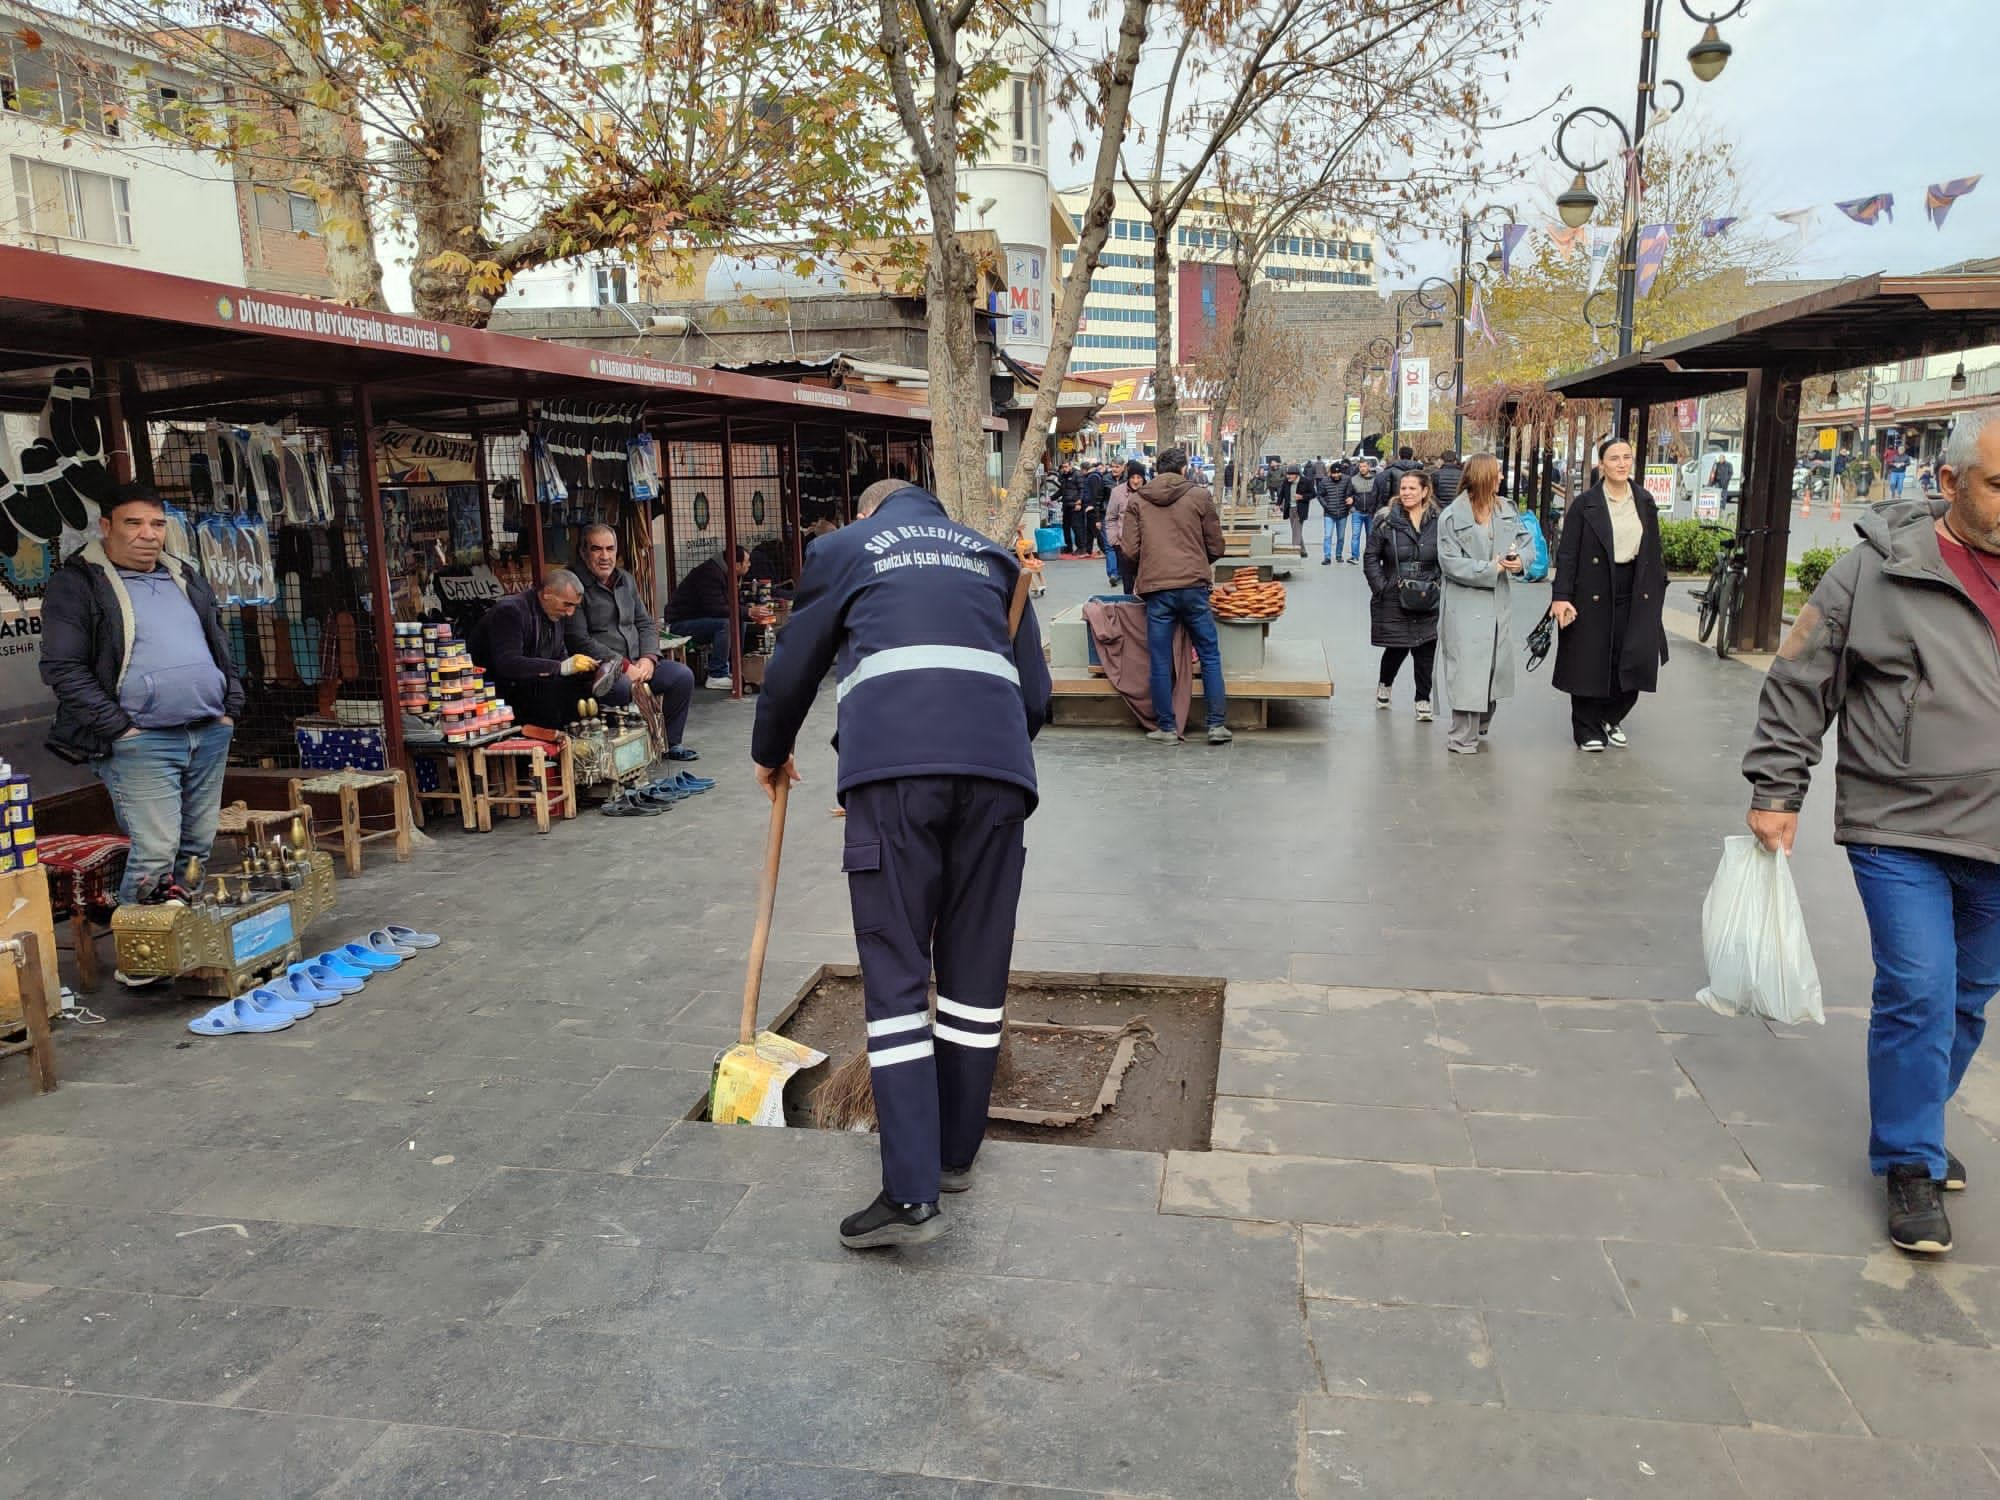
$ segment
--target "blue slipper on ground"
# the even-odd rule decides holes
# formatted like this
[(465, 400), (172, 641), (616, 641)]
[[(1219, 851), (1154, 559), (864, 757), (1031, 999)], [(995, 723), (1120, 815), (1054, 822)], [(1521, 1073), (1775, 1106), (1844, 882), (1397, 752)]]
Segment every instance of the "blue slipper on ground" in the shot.
[(335, 955), (353, 967), (371, 971), (383, 971), (399, 966), (403, 959), (398, 953), (379, 951), (359, 942), (350, 942), (333, 951)]
[(312, 1014), (315, 1008), (312, 1002), (296, 998), (269, 987), (259, 986), (237, 1000), (267, 1015), (286, 1017), (293, 1020), (302, 1019)]
[(405, 925), (391, 923), (384, 926), (383, 930), (398, 944), (407, 948), (428, 949), (440, 946), (442, 941), (439, 935), (421, 932)]
[(336, 977), (364, 982), (376, 972), (373, 968), (365, 967), (342, 956), (339, 950), (328, 950), (308, 962), (325, 967)]
[(275, 1032), (292, 1027), (295, 1018), (261, 1010), (244, 998), (240, 997), (222, 1003), (203, 1015), (189, 1022), (187, 1029), (196, 1035), (211, 1036)]
[(336, 972), (333, 967), (315, 960), (293, 964), (287, 972), (293, 975), (302, 975), (320, 988), (346, 994), (358, 993), (365, 985), (365, 977)]
[(267, 987), (287, 999), (308, 1003), (317, 1008), (339, 1003), (345, 996), (345, 991), (320, 986), (305, 975), (288, 972), (282, 976), (271, 981)]
[(378, 954), (391, 955), (401, 959), (414, 957), (417, 951), (416, 947), (403, 944), (394, 939), (386, 929), (374, 929), (362, 941), (363, 945)]

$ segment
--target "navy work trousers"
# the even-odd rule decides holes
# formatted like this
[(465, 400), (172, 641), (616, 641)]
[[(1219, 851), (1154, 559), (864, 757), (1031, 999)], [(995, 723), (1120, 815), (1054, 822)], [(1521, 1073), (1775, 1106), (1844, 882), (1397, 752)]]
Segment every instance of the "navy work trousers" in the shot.
[[(884, 1191), (898, 1203), (930, 1203), (938, 1199), (940, 1169), (969, 1167), (981, 1144), (1002, 1031), (1003, 1009), (1025, 856), (1024, 829), (1030, 795), (1018, 786), (980, 777), (943, 775), (865, 783), (847, 791), (843, 869), (847, 874), (863, 983), (872, 1086), (880, 1130)], [(934, 1024), (927, 1005), (934, 966), (938, 993)]]

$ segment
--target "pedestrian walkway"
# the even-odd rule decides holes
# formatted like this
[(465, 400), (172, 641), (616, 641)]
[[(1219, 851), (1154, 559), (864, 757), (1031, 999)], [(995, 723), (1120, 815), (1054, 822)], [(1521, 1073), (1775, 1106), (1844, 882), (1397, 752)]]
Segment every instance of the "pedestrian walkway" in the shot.
[[(996, 1144), (936, 1245), (868, 1258), (840, 1250), (833, 1224), (874, 1190), (869, 1139), (687, 1124), (716, 1049), (730, 1040), (765, 806), (742, 767), (750, 707), (704, 700), (688, 735), (721, 785), (664, 817), (459, 839), (343, 886), (332, 932), (408, 920), (446, 946), (279, 1036), (188, 1042), (174, 1006), (118, 998), (111, 1025), (63, 1036), (61, 1091), (35, 1100), (17, 1071), (0, 1080), (0, 1496), (647, 1496), (1001, 1500), (1032, 1495), (1618, 1497), (2000, 1496), (2000, 1351), (2000, 1072), (1978, 1063), (1950, 1126), (1973, 1186), (1950, 1202), (1960, 1251), (1934, 1268), (1891, 1253), (1862, 1157), (1867, 949), (1857, 900), (1829, 833), (1829, 785), (1808, 801), (1796, 867), (1831, 1011), (1826, 1028), (1783, 1034), (1700, 1010), (1699, 906), (1723, 836), (1742, 826), (1741, 756), (1758, 674), (1681, 644), (1622, 752), (1578, 756), (1545, 672), (1526, 678), (1480, 757), (1448, 757), (1441, 725), (1415, 722), (1407, 673), (1390, 712), (1375, 711), (1361, 570), (1307, 565), (1277, 631), (1326, 639), (1337, 693), (1223, 749), (1158, 747), (1112, 729), (1046, 732), (1016, 967), (1229, 980), (1214, 1151), (1159, 1155)], [(774, 1012), (819, 963), (852, 959), (824, 710), (805, 734), (764, 1003)], [(1097, 563), (1052, 564), (1046, 613), (1100, 586)]]

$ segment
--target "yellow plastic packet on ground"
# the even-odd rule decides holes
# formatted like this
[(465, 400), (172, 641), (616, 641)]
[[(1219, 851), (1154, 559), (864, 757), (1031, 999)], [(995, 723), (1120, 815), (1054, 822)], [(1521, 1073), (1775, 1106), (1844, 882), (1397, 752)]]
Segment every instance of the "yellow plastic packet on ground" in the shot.
[(711, 1087), (710, 1118), (715, 1122), (784, 1127), (783, 1092), (786, 1082), (798, 1072), (825, 1062), (827, 1055), (767, 1030), (756, 1034), (753, 1050), (735, 1046), (720, 1054)]

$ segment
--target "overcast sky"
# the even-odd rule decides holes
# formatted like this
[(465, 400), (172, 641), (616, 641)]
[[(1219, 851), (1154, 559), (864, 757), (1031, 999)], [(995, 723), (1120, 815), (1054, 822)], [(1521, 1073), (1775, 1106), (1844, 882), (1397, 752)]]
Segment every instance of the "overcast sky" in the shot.
[[(1735, 52), (1721, 78), (1707, 85), (1695, 83), (1684, 57), (1702, 31), (1675, 0), (1666, 0), (1661, 72), (1687, 87), (1686, 121), (1706, 123), (1738, 143), (1748, 205), (1764, 214), (1817, 205), (1822, 211), (1795, 274), (1821, 276), (1915, 272), (2000, 251), (2000, 89), (1993, 76), (2000, 50), (2000, 0), (1752, 0), (1746, 13), (1721, 27)], [(1571, 85), (1565, 108), (1597, 103), (1629, 121), (1635, 102), (1642, 0), (1549, 0), (1498, 98), (1504, 117), (1519, 118)], [(1955, 205), (1942, 232), (1932, 227), (1922, 209), (1927, 184), (1985, 172), (1978, 190)], [(1493, 155), (1546, 155), (1553, 122), (1546, 114), (1491, 141)], [(1554, 218), (1549, 165), (1530, 183), (1493, 196), (1516, 205), (1527, 222)], [(1830, 205), (1880, 192), (1895, 194), (1894, 221), (1869, 228), (1851, 222)], [(1448, 269), (1456, 253), (1436, 244), (1399, 246), (1409, 271), (1383, 267), (1397, 281)], [(1060, 154), (1069, 133), (1059, 127), (1056, 176), (1083, 174)], [(1684, 124), (1678, 116), (1660, 128), (1663, 141)], [(1724, 6), (1696, 0), (1697, 10)]]

